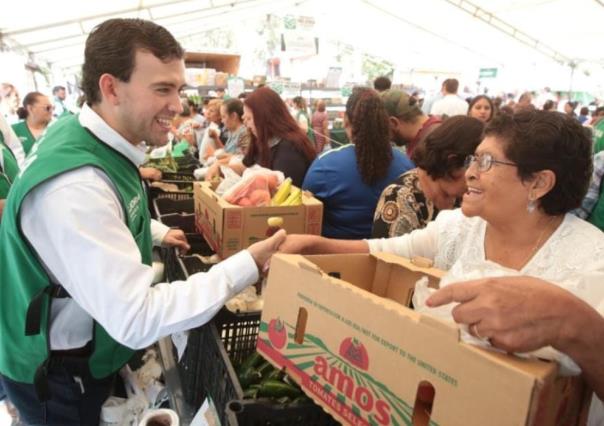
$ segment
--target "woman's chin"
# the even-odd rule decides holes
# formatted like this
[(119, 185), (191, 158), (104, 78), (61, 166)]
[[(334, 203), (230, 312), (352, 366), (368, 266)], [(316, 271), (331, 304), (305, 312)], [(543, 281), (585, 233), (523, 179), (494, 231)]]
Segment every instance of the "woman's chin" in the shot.
[(462, 202), (461, 209), (463, 214), (467, 217), (473, 217), (478, 215), (478, 213), (475, 208), (472, 208), (472, 206), (468, 206), (467, 203)]

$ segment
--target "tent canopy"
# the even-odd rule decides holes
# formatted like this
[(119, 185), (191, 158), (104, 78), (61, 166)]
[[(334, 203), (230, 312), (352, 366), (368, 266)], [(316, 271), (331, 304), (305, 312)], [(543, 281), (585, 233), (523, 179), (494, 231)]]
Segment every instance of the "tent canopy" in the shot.
[(193, 40), (209, 29), (221, 27), (238, 27), (244, 21), (258, 18), (269, 13), (315, 16), (317, 36), (322, 40), (340, 41), (390, 61), (398, 67), (409, 70), (450, 70), (487, 67), (524, 69), (527, 78), (538, 78), (539, 74), (557, 72), (589, 78), (597, 85), (604, 75), (604, 51), (595, 44), (604, 39), (604, 4), (599, 0), (427, 0), (420, 1), (376, 0), (202, 0), (112, 0), (78, 2), (56, 0), (52, 2), (31, 2), (7, 8), (0, 17), (0, 41), (4, 46), (30, 53), (36, 58), (65, 69), (78, 67), (82, 63), (84, 42), (91, 29), (103, 20), (113, 17), (136, 17), (151, 19), (167, 28), (179, 39)]

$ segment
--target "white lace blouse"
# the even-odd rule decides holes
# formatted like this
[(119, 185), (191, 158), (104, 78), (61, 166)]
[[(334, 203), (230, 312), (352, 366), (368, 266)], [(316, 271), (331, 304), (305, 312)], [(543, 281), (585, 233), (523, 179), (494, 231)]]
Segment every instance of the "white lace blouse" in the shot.
[[(604, 233), (594, 226), (568, 213), (558, 228), (519, 272), (502, 266), (485, 258), (484, 243), (486, 221), (478, 217), (466, 217), (458, 210), (441, 211), (435, 221), (429, 223), (427, 227), (399, 237), (367, 240), (371, 252), (387, 252), (406, 257), (421, 256), (433, 260), (436, 268), (449, 271), (446, 277), (449, 282), (460, 281), (465, 277), (476, 278), (477, 270), (482, 276), (527, 275), (537, 277), (553, 283), (569, 291), (589, 304), (604, 315)], [(589, 425), (596, 425), (600, 421), (604, 422), (604, 412), (601, 402), (594, 397), (590, 414)]]

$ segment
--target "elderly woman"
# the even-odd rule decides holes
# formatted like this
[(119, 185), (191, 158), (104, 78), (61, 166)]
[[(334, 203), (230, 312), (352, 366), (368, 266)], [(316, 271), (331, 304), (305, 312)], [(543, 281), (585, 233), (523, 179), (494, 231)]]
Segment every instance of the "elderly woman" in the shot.
[(425, 226), (436, 217), (440, 210), (452, 209), (456, 201), (461, 198), (466, 191), (464, 162), (467, 156), (474, 153), (481, 140), (484, 127), (482, 122), (477, 119), (463, 116), (454, 116), (447, 120), (418, 144), (411, 158), (417, 167), (403, 174), (392, 184), (386, 187), (382, 193), (375, 211), (372, 233), (372, 238), (391, 237), (402, 235)]
[[(433, 260), (436, 267), (449, 271), (449, 275), (461, 279), (481, 271), (482, 276), (497, 275), (523, 275), (550, 282), (597, 310), (604, 308), (604, 235), (594, 226), (568, 213), (579, 205), (589, 183), (591, 171), (591, 142), (577, 121), (562, 114), (532, 110), (519, 113), (513, 116), (503, 115), (497, 117), (487, 126), (484, 139), (467, 161), (466, 179), (468, 190), (464, 196), (461, 210), (444, 211), (425, 228), (396, 238), (353, 241), (332, 240), (310, 235), (289, 235), (280, 250), (286, 252), (317, 253), (390, 252), (406, 257), (422, 256)], [(464, 321), (472, 324), (471, 330), (476, 336), (491, 337), (495, 334), (486, 320), (476, 316)], [(602, 382), (601, 372), (587, 367), (584, 372), (592, 383)], [(493, 345), (505, 347), (505, 341), (494, 339)], [(589, 367), (580, 357), (574, 357), (578, 365)]]

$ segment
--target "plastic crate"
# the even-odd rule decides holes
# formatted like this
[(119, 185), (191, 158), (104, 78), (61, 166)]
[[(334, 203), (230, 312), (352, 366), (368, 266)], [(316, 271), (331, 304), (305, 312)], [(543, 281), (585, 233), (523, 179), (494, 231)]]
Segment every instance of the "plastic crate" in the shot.
[(194, 198), (189, 198), (180, 200), (176, 200), (169, 198), (157, 198), (152, 201), (153, 209), (155, 217), (159, 218), (163, 215), (175, 213), (185, 214), (189, 214), (194, 213)]
[[(166, 275), (168, 282), (179, 280), (186, 280), (192, 272), (187, 271), (185, 263), (181, 261), (179, 263), (179, 257), (176, 252), (176, 248), (162, 248), (162, 256), (165, 266)], [(202, 235), (195, 233), (187, 233), (186, 236), (191, 248), (188, 254), (198, 254), (204, 256), (210, 256), (214, 253), (205, 240)]]
[(322, 426), (340, 425), (339, 423), (325, 413), (319, 405), (301, 404), (276, 405), (270, 401), (256, 400), (233, 400), (228, 403), (226, 410), (228, 425), (233, 426)]
[(188, 214), (172, 213), (170, 214), (162, 215), (158, 217), (158, 220), (165, 225), (173, 228), (177, 228), (181, 229), (184, 233), (194, 233), (196, 229), (195, 228), (195, 213)]
[(179, 172), (175, 173), (171, 172), (166, 172), (162, 173), (162, 180), (174, 181), (191, 182), (195, 180), (195, 179), (192, 173)]
[(162, 182), (176, 185), (180, 191), (165, 191), (160, 188), (154, 187), (149, 185), (148, 187), (150, 200), (160, 199), (167, 198), (175, 200), (193, 199), (193, 182), (181, 181), (162, 181)]
[[(198, 386), (196, 397), (192, 402), (198, 408), (208, 395), (212, 398), (222, 425), (228, 425), (227, 406), (232, 400), (243, 400), (243, 392), (234, 367), (244, 361), (251, 353), (255, 351), (260, 321), (260, 312), (233, 313), (223, 308), (211, 322), (196, 330), (200, 333), (199, 338), (199, 376), (194, 386)], [(266, 408), (268, 401), (256, 400), (245, 401), (245, 406), (251, 412), (258, 413), (257, 422), (248, 424), (267, 425), (282, 424), (273, 422), (272, 414), (277, 416), (275, 420), (283, 419), (292, 416), (309, 416), (300, 418), (301, 422), (292, 424), (301, 425), (339, 425), (333, 418), (312, 402), (303, 404), (276, 406), (274, 410), (251, 409), (254, 403)], [(240, 412), (236, 417), (245, 416)]]
[[(192, 404), (197, 401), (197, 390), (199, 386), (197, 383), (200, 371), (199, 356), (199, 349), (200, 345), (199, 341), (201, 334), (198, 328), (189, 332), (188, 342), (187, 347), (181, 359), (177, 363), (177, 368), (181, 380), (184, 400)], [(204, 272), (210, 269), (211, 265), (204, 264), (198, 257), (189, 255), (183, 256), (178, 256), (175, 248), (169, 248), (164, 251), (164, 261), (166, 269), (166, 275), (169, 282), (180, 280), (186, 280), (191, 274), (199, 272)], [(214, 253), (200, 234), (186, 234), (188, 242), (191, 246), (189, 253), (210, 256)]]

